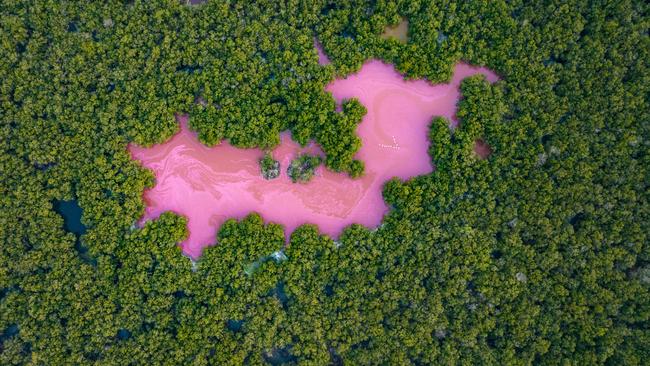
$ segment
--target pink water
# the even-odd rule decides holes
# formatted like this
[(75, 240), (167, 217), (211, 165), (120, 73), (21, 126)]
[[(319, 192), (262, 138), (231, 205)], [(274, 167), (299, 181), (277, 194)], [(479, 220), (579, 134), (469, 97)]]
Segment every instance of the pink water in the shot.
[(133, 157), (156, 174), (156, 186), (144, 193), (146, 208), (143, 220), (157, 218), (163, 211), (172, 211), (188, 218), (189, 237), (181, 245), (185, 254), (195, 258), (201, 255), (202, 248), (214, 244), (218, 227), (228, 218), (241, 218), (252, 212), (257, 212), (266, 220), (284, 225), (288, 234), (303, 223), (316, 223), (322, 232), (337, 237), (348, 224), (359, 223), (370, 228), (378, 226), (388, 209), (381, 195), (383, 183), (394, 176), (403, 179), (432, 172), (433, 168), (428, 154), (428, 126), (433, 116), (443, 116), (455, 123), (456, 104), (460, 96), (458, 88), (460, 81), (467, 76), (482, 73), (492, 82), (497, 80), (497, 76), (487, 69), (458, 64), (455, 68), (453, 79), (449, 84), (432, 85), (425, 81), (407, 81), (390, 66), (378, 61), (370, 61), (363, 66), (359, 73), (333, 82), (326, 88), (337, 101), (355, 97), (369, 110), (356, 131), (362, 140), (362, 147), (356, 157), (365, 162), (365, 175), (357, 180), (319, 167), (315, 177), (307, 184), (292, 183), (285, 172), (289, 162), (301, 151), (321, 152), (314, 144), (304, 149), (292, 141), (288, 134), (283, 134), (281, 144), (273, 152), (274, 157), (281, 162), (281, 177), (267, 181), (261, 177), (258, 160), (264, 153), (257, 149), (237, 149), (225, 142), (212, 148), (202, 145), (187, 127), (187, 117), (178, 117), (182, 130), (166, 143), (147, 148), (130, 145), (129, 149)]
[(321, 44), (316, 40), (314, 40), (314, 46), (317, 51), (318, 57), (318, 61), (320, 65), (327, 65), (331, 63), (328, 57), (325, 53), (323, 49)]

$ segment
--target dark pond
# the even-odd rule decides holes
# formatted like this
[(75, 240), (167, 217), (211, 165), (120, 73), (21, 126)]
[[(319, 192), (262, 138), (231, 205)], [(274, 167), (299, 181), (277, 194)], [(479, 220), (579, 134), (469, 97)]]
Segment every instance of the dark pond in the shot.
[(64, 219), (64, 229), (69, 232), (73, 233), (79, 236), (85, 233), (87, 228), (81, 222), (82, 210), (77, 201), (78, 200), (74, 200), (66, 201), (60, 200), (54, 202), (54, 210), (61, 215)]
[(72, 200), (66, 201), (62, 200), (58, 200), (53, 203), (55, 212), (61, 215), (64, 219), (64, 230), (71, 233), (75, 234), (76, 238), (74, 249), (78, 252), (81, 259), (87, 264), (96, 265), (96, 260), (89, 255), (87, 246), (82, 245), (80, 238), (87, 230), (87, 227), (81, 223), (81, 217), (83, 211), (76, 200)]

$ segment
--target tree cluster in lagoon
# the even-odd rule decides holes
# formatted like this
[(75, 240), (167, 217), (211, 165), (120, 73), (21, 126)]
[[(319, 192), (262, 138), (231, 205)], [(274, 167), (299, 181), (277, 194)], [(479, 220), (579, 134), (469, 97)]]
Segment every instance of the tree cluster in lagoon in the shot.
[[(192, 8), (173, 2), (88, 3), (15, 1), (1, 5), (0, 36), (0, 224), (0, 364), (246, 363), (260, 364), (284, 353), (290, 362), (370, 364), (528, 364), (532, 363), (643, 364), (648, 359), (650, 302), (647, 271), (650, 265), (648, 185), (649, 55), (647, 4), (633, 0), (610, 4), (570, 2), (338, 2), (290, 4), (210, 1)], [(456, 60), (485, 65), (500, 73), (504, 81), (492, 87), (476, 77), (465, 82), (458, 116), (462, 124), (450, 134), (446, 120), (434, 119), (430, 134), (435, 173), (405, 182), (389, 181), (384, 196), (393, 209), (376, 233), (354, 225), (335, 243), (310, 225), (293, 232), (285, 261), (263, 261), (249, 277), (246, 266), (284, 248), (284, 231), (254, 215), (224, 225), (219, 234), (220, 245), (209, 248), (193, 267), (175, 245), (187, 235), (184, 218), (168, 213), (138, 229), (132, 225), (143, 212), (142, 191), (153, 184), (153, 176), (129, 159), (126, 143), (151, 144), (165, 140), (178, 129), (172, 114), (186, 110), (205, 143), (213, 144), (224, 138), (239, 146), (273, 147), (280, 131), (289, 129), (298, 142), (315, 139), (325, 151), (327, 168), (348, 172), (360, 171), (353, 159), (358, 143), (353, 129), (363, 113), (354, 101), (339, 114), (323, 87), (335, 76), (355, 71), (371, 56), (393, 63), (410, 78), (447, 79)], [(78, 199), (86, 232), (80, 238), (89, 261), (75, 247), (76, 235), (63, 231), (64, 219), (54, 211), (52, 201)], [(409, 20), (409, 38), (406, 44), (379, 37), (387, 24), (396, 24), (402, 16)], [(318, 66), (312, 38), (318, 38), (332, 62), (328, 67)], [(472, 148), (479, 138), (493, 148), (488, 160), (476, 159)], [(207, 103), (193, 103), (199, 94)]]
[(274, 159), (272, 154), (270, 152), (266, 152), (263, 157), (259, 160), (260, 170), (262, 177), (268, 180), (277, 178), (280, 174), (280, 162)]
[(287, 170), (287, 174), (292, 181), (294, 183), (298, 182), (302, 183), (306, 183), (311, 180), (314, 174), (317, 167), (321, 164), (322, 160), (321, 156), (306, 154), (306, 153), (300, 155), (293, 160), (291, 162)]
[[(323, 159), (320, 156), (303, 153), (293, 159), (287, 169), (287, 174), (293, 183), (306, 183), (310, 181), (314, 174), (317, 167), (321, 164)], [(263, 157), (259, 160), (261, 174), (263, 178), (269, 180), (279, 177), (281, 167), (279, 161), (275, 160), (270, 152), (266, 152)]]

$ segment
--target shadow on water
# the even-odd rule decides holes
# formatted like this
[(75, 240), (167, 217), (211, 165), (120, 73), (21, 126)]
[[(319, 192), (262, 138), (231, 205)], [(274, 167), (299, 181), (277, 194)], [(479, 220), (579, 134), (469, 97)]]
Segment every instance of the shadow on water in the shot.
[(276, 296), (282, 305), (282, 307), (286, 309), (288, 304), (288, 297), (285, 290), (283, 282), (279, 282), (276, 287), (273, 291), (273, 295)]
[(0, 333), (0, 355), (4, 349), (5, 345), (5, 342), (9, 340), (14, 337), (18, 336), (20, 330), (17, 324), (13, 324), (4, 329), (5, 330)]
[(17, 335), (18, 335), (19, 331), (18, 325), (14, 324), (13, 324), (9, 326), (1, 333), (0, 334), (0, 344), (5, 343), (3, 342), (9, 339)]
[(297, 364), (297, 358), (290, 353), (290, 347), (286, 347), (284, 348), (276, 348), (263, 354), (263, 357), (266, 362), (272, 365), (278, 365)]
[(117, 336), (118, 340), (128, 340), (130, 337), (131, 339), (131, 333), (129, 330), (122, 328), (120, 329), (119, 329), (116, 336)]
[(81, 235), (85, 234), (88, 228), (81, 222), (81, 218), (83, 211), (79, 205), (77, 200), (71, 200), (67, 201), (63, 200), (58, 200), (53, 203), (55, 212), (56, 212), (62, 216), (64, 220), (64, 230), (71, 233), (75, 234), (76, 238), (75, 243), (75, 249), (78, 253), (81, 259), (88, 264), (96, 265), (96, 261), (88, 253), (88, 248), (81, 243)]
[(227, 329), (233, 332), (239, 332), (243, 329), (244, 321), (242, 320), (234, 320), (231, 319), (227, 320), (226, 325)]

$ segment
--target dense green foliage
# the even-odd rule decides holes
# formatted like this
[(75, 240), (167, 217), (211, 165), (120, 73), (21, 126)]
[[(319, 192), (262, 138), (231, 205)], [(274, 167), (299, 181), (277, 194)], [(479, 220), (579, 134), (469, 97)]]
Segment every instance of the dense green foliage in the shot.
[(287, 173), (289, 177), (294, 183), (298, 182), (303, 183), (310, 181), (314, 174), (317, 167), (321, 164), (322, 160), (320, 156), (303, 153), (291, 161), (290, 165), (287, 169)]
[(280, 174), (280, 162), (274, 159), (271, 153), (267, 152), (259, 161), (260, 168), (261, 174), (264, 178), (268, 180), (277, 178)]
[[(189, 7), (178, 1), (73, 2), (15, 0), (0, 4), (0, 364), (259, 364), (271, 362), (314, 364), (647, 364), (650, 354), (650, 73), (649, 6), (643, 1), (315, 1), (212, 1)], [(153, 184), (153, 176), (128, 157), (127, 142), (148, 145), (165, 140), (178, 130), (173, 113), (187, 112), (202, 141), (210, 145), (226, 138), (236, 145), (267, 148), (279, 142), (278, 132), (288, 129), (300, 144), (315, 138), (326, 154), (326, 167), (358, 176), (364, 167), (352, 158), (360, 143), (353, 132), (365, 109), (356, 101), (345, 103), (341, 114), (323, 88), (335, 76), (355, 71), (371, 56), (392, 63), (409, 78), (447, 79), (458, 59), (489, 67), (501, 75), (503, 81), (491, 86), (476, 76), (463, 83), (458, 115), (461, 123), (451, 134), (443, 118), (432, 121), (430, 154), (437, 168), (431, 175), (387, 182), (383, 195), (392, 208), (377, 231), (353, 225), (335, 242), (308, 224), (295, 231), (286, 250), (283, 230), (253, 214), (240, 222), (228, 221), (218, 233), (219, 245), (207, 249), (196, 263), (183, 256), (176, 244), (187, 235), (184, 218), (168, 213), (138, 229), (134, 224), (143, 212), (142, 191)], [(79, 237), (64, 230), (64, 220), (54, 209), (55, 202), (77, 198), (87, 231)], [(397, 24), (403, 16), (409, 21), (408, 43), (380, 37), (386, 26)], [(481, 137), (494, 151), (487, 160), (476, 159), (471, 147)], [(322, 44), (333, 64), (318, 66), (314, 37)]]

